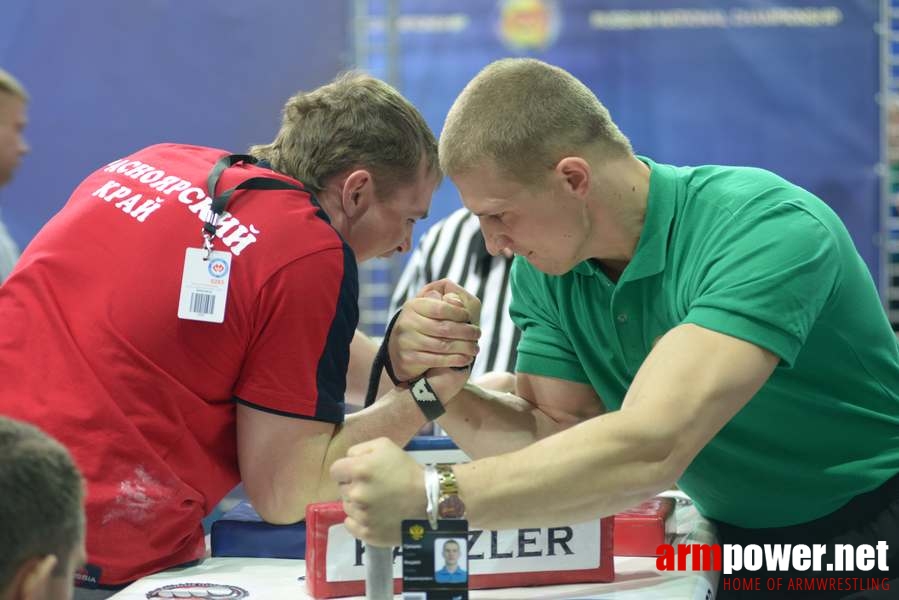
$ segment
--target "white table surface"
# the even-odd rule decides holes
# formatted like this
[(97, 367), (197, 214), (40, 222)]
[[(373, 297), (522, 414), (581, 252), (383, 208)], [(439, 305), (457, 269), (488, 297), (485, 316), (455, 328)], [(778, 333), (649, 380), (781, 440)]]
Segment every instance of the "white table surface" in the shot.
[[(486, 599), (542, 599), (651, 600), (713, 600), (719, 572), (658, 572), (655, 567), (655, 557), (615, 557), (616, 580), (610, 583), (582, 584), (520, 588), (505, 588), (469, 591), (471, 600)], [(141, 579), (113, 596), (113, 600), (147, 600), (148, 592), (166, 585), (196, 583), (237, 586), (249, 592), (249, 599), (272, 600), (304, 600), (313, 598), (306, 593), (305, 572), (305, 560), (214, 557), (204, 560), (201, 564), (188, 568), (165, 571)], [(678, 536), (671, 543), (715, 543), (715, 537), (713, 528), (696, 513), (691, 504), (680, 502), (676, 512)], [(350, 597), (355, 600), (363, 597)]]

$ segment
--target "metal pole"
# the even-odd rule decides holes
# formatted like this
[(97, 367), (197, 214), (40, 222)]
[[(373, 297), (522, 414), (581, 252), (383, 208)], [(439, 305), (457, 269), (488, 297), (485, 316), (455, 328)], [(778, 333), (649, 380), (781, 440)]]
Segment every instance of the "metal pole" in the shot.
[(393, 600), (393, 553), (391, 548), (376, 547), (367, 544), (365, 549), (366, 577), (366, 600)]
[[(393, 600), (393, 553), (391, 548), (374, 547), (367, 544), (365, 551), (366, 574), (365, 587), (367, 600)], [(369, 36), (369, 25), (368, 0), (354, 0), (353, 7), (354, 56), (356, 68), (367, 70), (370, 66), (371, 42)], [(388, 44), (388, 83), (397, 77), (398, 39), (396, 22), (399, 9), (398, 0), (391, 0), (388, 4), (387, 34)], [(364, 274), (369, 284), (372, 278), (370, 271), (360, 268), (360, 280)]]

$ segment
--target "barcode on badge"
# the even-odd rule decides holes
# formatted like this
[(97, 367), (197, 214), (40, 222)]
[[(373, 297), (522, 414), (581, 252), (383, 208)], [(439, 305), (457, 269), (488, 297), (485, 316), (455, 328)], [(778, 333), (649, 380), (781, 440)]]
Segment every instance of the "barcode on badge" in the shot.
[(192, 292), (190, 300), (190, 310), (195, 314), (200, 314), (209, 315), (213, 314), (215, 305), (215, 296), (211, 294)]

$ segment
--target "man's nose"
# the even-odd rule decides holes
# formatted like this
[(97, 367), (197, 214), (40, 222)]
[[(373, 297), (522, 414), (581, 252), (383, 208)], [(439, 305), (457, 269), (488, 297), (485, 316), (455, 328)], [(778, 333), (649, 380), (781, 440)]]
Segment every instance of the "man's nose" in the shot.
[(510, 246), (511, 242), (510, 238), (503, 234), (485, 235), (484, 236), (486, 246), (490, 255), (497, 256)]
[(479, 218), (480, 225), (485, 244), (490, 255), (497, 256), (510, 242), (509, 238), (498, 231), (494, 224), (489, 223), (485, 218)]

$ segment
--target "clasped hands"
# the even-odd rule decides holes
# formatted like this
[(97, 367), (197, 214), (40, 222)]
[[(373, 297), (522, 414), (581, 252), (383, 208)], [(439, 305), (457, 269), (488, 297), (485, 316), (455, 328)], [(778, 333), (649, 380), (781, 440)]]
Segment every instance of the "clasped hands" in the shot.
[[(470, 366), (478, 352), (480, 301), (454, 282), (446, 279), (427, 284), (416, 297), (406, 302), (389, 338), (388, 348), (395, 375), (402, 381), (412, 380), (423, 374), (444, 405), (448, 405), (468, 380)], [(424, 518), (426, 506), (422, 469), (415, 460), (387, 438), (380, 438), (352, 446), (345, 457), (335, 462), (330, 469), (331, 477), (338, 483), (346, 514), (345, 525), (351, 534), (367, 543), (379, 546), (397, 545), (400, 537), (400, 521), (405, 518)]]
[(450, 280), (444, 279), (425, 285), (416, 297), (406, 302), (389, 338), (388, 350), (395, 374), (400, 381), (411, 381), (425, 373), (430, 384), (445, 405), (449, 403), (467, 381), (469, 373), (464, 368), (470, 366), (479, 351), (478, 340), (480, 336), (479, 320), (481, 304), (477, 298)]

